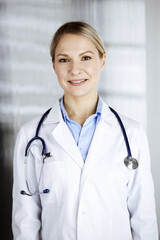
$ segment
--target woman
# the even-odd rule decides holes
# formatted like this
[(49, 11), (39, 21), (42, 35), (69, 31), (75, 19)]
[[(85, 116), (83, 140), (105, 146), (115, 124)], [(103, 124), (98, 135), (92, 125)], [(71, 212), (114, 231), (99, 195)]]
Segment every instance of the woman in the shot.
[[(145, 133), (137, 123), (123, 116), (121, 118), (126, 130), (133, 156), (139, 161), (135, 163), (134, 169), (127, 168), (123, 160), (127, 156), (125, 141), (117, 118), (110, 109), (97, 94), (97, 87), (100, 72), (104, 69), (106, 56), (103, 44), (96, 31), (88, 24), (81, 22), (68, 22), (60, 27), (55, 34), (51, 43), (50, 51), (54, 70), (60, 84), (64, 91), (64, 95), (43, 118), (38, 128), (35, 141), (33, 139), (39, 120), (38, 118), (24, 125), (20, 130), (15, 147), (14, 164), (13, 209), (13, 229), (14, 239), (39, 240), (89, 240), (154, 240), (158, 239), (155, 208), (153, 183), (150, 168), (149, 152)], [(26, 176), (24, 174), (24, 153), (28, 158)], [(43, 138), (46, 144), (41, 140), (37, 136)]]

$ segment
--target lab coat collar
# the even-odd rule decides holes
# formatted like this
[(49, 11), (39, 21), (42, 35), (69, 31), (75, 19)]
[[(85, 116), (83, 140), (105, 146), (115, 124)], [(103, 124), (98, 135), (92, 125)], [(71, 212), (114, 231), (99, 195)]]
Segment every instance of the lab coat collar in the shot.
[(83, 168), (84, 163), (82, 157), (74, 139), (69, 129), (63, 119), (60, 107), (60, 103), (57, 99), (55, 104), (44, 121), (44, 124), (51, 123), (55, 124), (56, 125), (53, 130), (52, 133), (52, 135), (54, 138), (69, 156), (78, 164), (80, 168)]
[[(48, 123), (52, 123), (56, 124), (56, 126), (53, 131), (52, 134), (55, 139), (70, 156), (79, 166), (80, 168), (84, 168), (84, 163), (82, 157), (78, 148), (75, 142), (71, 133), (63, 119), (61, 111), (60, 106), (59, 100), (57, 100), (55, 104), (44, 121), (44, 124)], [(104, 102), (102, 99), (102, 110), (100, 122), (98, 125), (100, 124), (104, 128), (104, 132), (107, 132), (109, 135), (117, 125), (117, 121), (115, 117), (109, 108)], [(99, 128), (95, 131), (96, 138), (99, 138), (99, 135), (101, 131), (98, 130)], [(84, 172), (89, 172), (87, 171), (91, 168), (86, 166), (86, 171)], [(88, 157), (92, 155), (93, 150), (88, 155)], [(97, 144), (96, 142), (95, 147)]]
[[(44, 121), (43, 123), (58, 123), (62, 121), (63, 121), (62, 113), (61, 112), (59, 99), (57, 99), (55, 104)], [(118, 123), (117, 124), (117, 120), (114, 115), (111, 111), (108, 106), (103, 100), (104, 99), (100, 99), (102, 100), (102, 111), (101, 116), (102, 120), (106, 121), (105, 122), (111, 126), (116, 127), (117, 127)]]
[(62, 121), (63, 119), (61, 112), (60, 106), (59, 99), (57, 99), (55, 104), (54, 105), (46, 118), (43, 123), (58, 123)]
[(102, 100), (102, 112), (101, 117), (103, 121), (104, 119), (104, 123), (105, 121), (107, 125), (108, 124), (112, 127), (117, 127), (118, 125), (117, 119), (116, 118), (112, 112), (111, 111), (108, 105)]
[[(80, 198), (86, 181), (86, 180), (90, 175), (91, 174), (93, 169), (95, 169), (100, 159), (103, 159), (104, 150), (104, 144), (102, 144), (102, 141), (105, 141), (105, 148), (106, 156), (109, 156), (110, 156), (110, 149), (111, 151), (110, 145), (112, 141), (112, 137), (115, 135), (113, 134), (116, 130), (118, 126), (119, 128), (118, 122), (116, 118), (107, 105), (102, 101), (102, 106), (103, 106), (102, 110), (101, 119), (98, 124), (95, 131), (92, 141), (86, 160), (83, 170), (81, 181), (80, 194)], [(109, 158), (106, 157), (106, 160), (108, 162), (108, 166), (113, 163), (111, 162)], [(110, 168), (111, 167), (107, 168), (110, 169)]]

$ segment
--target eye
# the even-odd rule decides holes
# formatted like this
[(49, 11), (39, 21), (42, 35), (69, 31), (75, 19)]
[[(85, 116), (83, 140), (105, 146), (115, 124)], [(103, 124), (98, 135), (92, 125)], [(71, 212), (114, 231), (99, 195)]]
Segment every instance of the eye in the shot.
[(62, 59), (58, 59), (60, 60), (58, 61), (62, 63), (69, 62), (69, 59), (64, 58), (60, 58)]
[(90, 60), (92, 58), (89, 56), (83, 56), (82, 59), (84, 61)]

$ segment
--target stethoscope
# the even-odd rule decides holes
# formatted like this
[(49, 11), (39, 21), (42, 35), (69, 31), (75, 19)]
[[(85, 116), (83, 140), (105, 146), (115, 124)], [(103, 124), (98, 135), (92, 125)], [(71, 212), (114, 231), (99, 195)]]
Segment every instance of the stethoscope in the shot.
[[(22, 189), (20, 193), (23, 195), (31, 196), (49, 193), (51, 191), (48, 189), (44, 189), (41, 193), (39, 190), (40, 182), (41, 182), (44, 164), (46, 158), (50, 157), (50, 152), (48, 153), (46, 153), (46, 146), (45, 142), (43, 138), (39, 137), (39, 132), (42, 124), (44, 120), (49, 113), (51, 109), (51, 108), (44, 113), (40, 120), (36, 129), (36, 133), (35, 135), (28, 143), (25, 150), (25, 159), (24, 163), (25, 177), (26, 184), (28, 192), (28, 193)], [(30, 146), (35, 140), (37, 140), (41, 142), (42, 146), (42, 164), (38, 181), (36, 189), (34, 192), (31, 191), (28, 183), (27, 176), (27, 168), (28, 154)], [(138, 161), (134, 158), (132, 156), (130, 147), (126, 131), (123, 124), (121, 119), (116, 111), (110, 107), (109, 107), (112, 112), (115, 116), (116, 117), (121, 129), (124, 139), (127, 151), (127, 156), (124, 160), (124, 163), (126, 167), (132, 170), (136, 169), (138, 166)]]

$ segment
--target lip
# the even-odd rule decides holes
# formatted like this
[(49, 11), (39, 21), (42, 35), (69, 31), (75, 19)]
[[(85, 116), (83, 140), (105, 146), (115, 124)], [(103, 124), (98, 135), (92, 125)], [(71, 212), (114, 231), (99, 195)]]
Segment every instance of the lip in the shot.
[(84, 84), (85, 84), (85, 82), (89, 79), (75, 79), (67, 81), (72, 85), (75, 86), (80, 86)]

